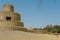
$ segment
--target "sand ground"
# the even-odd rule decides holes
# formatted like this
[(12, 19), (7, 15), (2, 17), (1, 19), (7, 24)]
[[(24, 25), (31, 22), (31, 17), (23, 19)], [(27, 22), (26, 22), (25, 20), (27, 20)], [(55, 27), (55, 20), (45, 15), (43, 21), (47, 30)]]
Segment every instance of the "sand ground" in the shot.
[(19, 31), (0, 31), (0, 40), (59, 40), (60, 38), (60, 36), (58, 36), (58, 39), (56, 35), (52, 35), (44, 34), (37, 34), (25, 32)]

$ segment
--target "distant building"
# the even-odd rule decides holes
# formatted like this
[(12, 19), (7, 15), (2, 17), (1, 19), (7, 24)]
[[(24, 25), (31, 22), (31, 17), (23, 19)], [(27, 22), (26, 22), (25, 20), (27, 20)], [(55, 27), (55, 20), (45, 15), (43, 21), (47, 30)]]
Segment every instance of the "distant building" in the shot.
[(24, 28), (24, 24), (21, 20), (21, 15), (15, 12), (14, 11), (14, 6), (9, 4), (5, 4), (3, 7), (3, 9), (4, 10), (0, 11), (0, 30), (7, 30), (14, 29), (12, 30), (20, 28)]
[(29, 27), (28, 30), (33, 30), (33, 28), (31, 27)]

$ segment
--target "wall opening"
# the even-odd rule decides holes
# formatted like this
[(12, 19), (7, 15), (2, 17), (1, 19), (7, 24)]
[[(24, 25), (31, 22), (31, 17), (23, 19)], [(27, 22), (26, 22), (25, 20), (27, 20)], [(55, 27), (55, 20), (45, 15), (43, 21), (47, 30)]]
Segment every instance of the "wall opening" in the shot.
[(6, 17), (6, 20), (9, 21), (11, 20), (11, 17)]

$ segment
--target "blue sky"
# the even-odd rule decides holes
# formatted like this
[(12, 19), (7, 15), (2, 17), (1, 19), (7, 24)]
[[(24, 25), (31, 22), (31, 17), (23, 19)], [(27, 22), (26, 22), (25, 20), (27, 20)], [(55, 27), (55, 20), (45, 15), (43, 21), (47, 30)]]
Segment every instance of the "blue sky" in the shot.
[(39, 0), (0, 0), (0, 10), (2, 10), (2, 6), (5, 4), (10, 4), (14, 5), (15, 9), (14, 8), (15, 12), (17, 12), (21, 14), (21, 18), (24, 23), (24, 26), (27, 27), (35, 27), (33, 28), (38, 27), (36, 28), (45, 27), (47, 25), (51, 25), (49, 24), (56, 25), (60, 25), (60, 0), (56, 0), (56, 4), (54, 1), (55, 0), (43, 0), (42, 6)]

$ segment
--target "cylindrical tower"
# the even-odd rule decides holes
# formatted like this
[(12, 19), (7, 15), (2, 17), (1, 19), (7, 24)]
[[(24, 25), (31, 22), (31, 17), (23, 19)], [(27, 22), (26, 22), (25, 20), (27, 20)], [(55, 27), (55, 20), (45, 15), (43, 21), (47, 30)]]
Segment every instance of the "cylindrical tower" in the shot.
[(3, 7), (3, 11), (9, 11), (13, 12), (14, 10), (14, 6), (9, 4), (5, 4)]
[(2, 30), (7, 28), (8, 29), (13, 29), (16, 28), (14, 29), (18, 28), (16, 29), (23, 28), (24, 28), (24, 24), (21, 20), (21, 15), (17, 13), (14, 12), (14, 8), (13, 5), (7, 4), (6, 3), (3, 7), (3, 9), (4, 10), (0, 11), (0, 29), (3, 28)]

